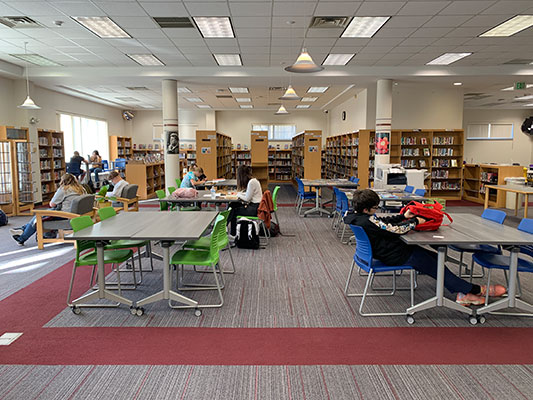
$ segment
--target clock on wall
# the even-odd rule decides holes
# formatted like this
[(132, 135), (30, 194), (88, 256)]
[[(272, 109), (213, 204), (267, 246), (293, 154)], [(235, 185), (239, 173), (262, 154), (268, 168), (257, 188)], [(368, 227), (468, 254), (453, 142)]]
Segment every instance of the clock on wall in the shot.
[(341, 117), (342, 115), (342, 120), (345, 121), (346, 119), (346, 111), (342, 111)]

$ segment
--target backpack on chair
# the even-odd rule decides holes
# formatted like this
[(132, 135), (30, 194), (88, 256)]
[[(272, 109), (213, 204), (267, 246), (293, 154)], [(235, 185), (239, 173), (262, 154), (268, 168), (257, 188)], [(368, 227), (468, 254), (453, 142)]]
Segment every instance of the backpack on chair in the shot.
[(453, 221), (449, 214), (442, 211), (443, 206), (439, 203), (429, 204), (428, 203), (424, 204), (414, 201), (412, 201), (402, 208), (400, 212), (403, 215), (407, 211), (409, 211), (417, 217), (420, 217), (426, 220), (426, 222), (419, 224), (415, 227), (415, 231), (435, 231), (443, 224), (444, 216), (446, 216), (451, 224)]
[(259, 249), (260, 245), (259, 230), (259, 225), (257, 221), (250, 220), (244, 217), (237, 220), (236, 231), (235, 243), (238, 248), (251, 249)]

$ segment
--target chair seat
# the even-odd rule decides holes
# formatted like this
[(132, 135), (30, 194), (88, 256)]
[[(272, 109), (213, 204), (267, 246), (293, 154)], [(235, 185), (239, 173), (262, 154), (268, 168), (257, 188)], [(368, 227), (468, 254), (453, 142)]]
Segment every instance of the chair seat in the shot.
[(67, 219), (63, 219), (59, 220), (44, 220), (43, 223), (43, 229), (50, 230), (72, 230), (71, 226), (70, 225), (70, 221)]
[[(133, 256), (133, 250), (112, 250), (108, 251), (104, 251), (104, 264), (117, 263), (121, 263), (126, 261)], [(97, 265), (97, 255), (96, 251), (92, 251), (83, 255), (82, 255), (76, 263), (77, 266), (88, 265)]]
[(257, 220), (261, 219), (257, 216), (237, 216), (237, 218), (246, 218), (252, 220)]
[(359, 262), (355, 259), (357, 265), (363, 270), (368, 273), (372, 270), (376, 273), (385, 272), (397, 271), (402, 270), (411, 270), (413, 267), (405, 265), (399, 266), (393, 266), (387, 265), (376, 259), (372, 259), (372, 268), (364, 264)]
[(189, 206), (191, 207), (180, 207), (180, 211), (201, 211), (201, 208), (199, 207), (193, 206)]
[(316, 192), (312, 191), (304, 192), (299, 196), (305, 199), (312, 198), (314, 199), (316, 196)]
[[(206, 236), (196, 240), (191, 240), (186, 242), (183, 246), (183, 248), (190, 249), (210, 250), (210, 243), (211, 239), (210, 236)], [(221, 240), (218, 244), (219, 249), (225, 248), (228, 244), (229, 240), (226, 235), (223, 240)]]
[[(486, 268), (493, 269), (509, 269), (510, 262), (510, 258), (511, 257), (497, 254), (483, 253), (475, 253), (473, 256), (474, 261), (480, 265)], [(518, 260), (518, 272), (533, 272), (533, 262), (519, 257)]]
[(182, 264), (185, 265), (195, 265), (206, 266), (217, 263), (219, 258), (218, 253), (213, 257), (210, 252), (205, 251), (185, 250), (179, 250), (172, 256), (171, 260), (171, 264), (176, 265)]
[(500, 249), (496, 246), (488, 245), (481, 244), (481, 245), (476, 244), (473, 244), (469, 245), (450, 245), (449, 248), (455, 251), (462, 252), (467, 252), (471, 253), (476, 252), (484, 252), (489, 253), (496, 254), (500, 253)]
[(149, 241), (137, 240), (112, 240), (110, 244), (105, 246), (105, 249), (121, 249), (128, 248), (143, 247), (149, 244)]

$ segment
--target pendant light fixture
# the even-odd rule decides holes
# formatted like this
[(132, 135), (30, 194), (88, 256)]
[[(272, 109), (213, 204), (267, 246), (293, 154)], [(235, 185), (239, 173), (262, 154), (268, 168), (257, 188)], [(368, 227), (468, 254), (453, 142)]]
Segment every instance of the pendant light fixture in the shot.
[(283, 96), (278, 99), (282, 100), (299, 100), (301, 99), (297, 94), (291, 84), (289, 84), (289, 85), (285, 92)]
[(285, 68), (286, 71), (296, 73), (312, 73), (321, 71), (325, 68), (316, 64), (315, 64), (313, 60), (305, 48), (303, 48), (301, 53), (298, 57), (295, 63)]
[(282, 105), (281, 104), (278, 110), (275, 114), (276, 115), (286, 115), (290, 113), (285, 109), (286, 108)]
[[(25, 109), (29, 109), (33, 110), (37, 109), (41, 109), (41, 107), (40, 107), (34, 103), (30, 96), (29, 87), (28, 65), (27, 61), (25, 59), (25, 69), (26, 79), (27, 97), (23, 103), (23, 104), (19, 105), (18, 108)], [(27, 55), (27, 43), (29, 42), (25, 42), (25, 55)]]

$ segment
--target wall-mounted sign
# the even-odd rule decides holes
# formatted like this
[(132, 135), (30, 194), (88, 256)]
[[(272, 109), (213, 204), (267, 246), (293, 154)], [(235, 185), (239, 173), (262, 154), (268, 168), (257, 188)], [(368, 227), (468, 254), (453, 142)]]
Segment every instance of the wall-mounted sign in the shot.
[(167, 154), (179, 154), (179, 135), (177, 131), (167, 131), (166, 133), (167, 149)]
[(211, 154), (211, 147), (202, 147), (201, 150), (201, 154)]

